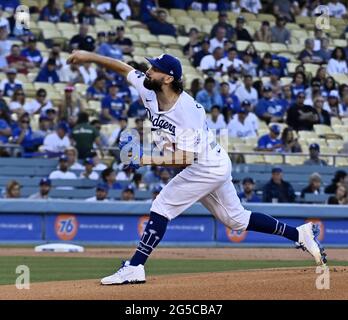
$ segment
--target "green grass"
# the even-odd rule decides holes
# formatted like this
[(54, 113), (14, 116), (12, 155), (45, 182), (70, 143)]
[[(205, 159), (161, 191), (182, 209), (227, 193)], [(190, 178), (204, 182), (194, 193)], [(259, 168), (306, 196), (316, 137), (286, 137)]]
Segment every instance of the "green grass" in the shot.
[[(103, 258), (54, 257), (12, 257), (0, 257), (0, 285), (7, 284), (13, 284), (18, 275), (15, 272), (17, 265), (27, 265), (30, 269), (30, 282), (89, 279), (98, 279), (114, 272), (120, 264), (121, 259)], [(148, 275), (158, 275), (182, 273), (217, 272), (239, 270), (290, 267), (300, 267), (313, 266), (313, 260), (289, 261), (280, 261), (276, 260), (260, 261), (232, 260), (177, 260), (153, 259), (148, 262), (146, 267)], [(331, 261), (330, 264), (335, 265), (348, 266), (348, 261)]]

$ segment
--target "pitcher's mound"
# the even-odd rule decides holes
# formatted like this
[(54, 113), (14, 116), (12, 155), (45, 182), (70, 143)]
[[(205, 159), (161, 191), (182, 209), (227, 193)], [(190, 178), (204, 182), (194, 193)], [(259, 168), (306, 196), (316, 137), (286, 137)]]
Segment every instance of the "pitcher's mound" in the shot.
[(17, 290), (14, 285), (0, 286), (0, 293), (1, 299), (99, 299), (136, 300), (162, 300), (179, 299), (183, 300), (200, 299), (224, 300), (237, 299), (343, 299), (348, 299), (348, 268), (342, 267), (330, 267), (329, 272), (330, 279), (329, 283), (330, 289), (317, 290), (316, 283), (320, 283), (319, 276), (316, 272), (316, 268), (275, 269), (211, 273), (187, 274), (148, 277), (146, 284), (117, 286), (101, 286), (98, 280), (83, 280), (37, 283), (31, 284), (30, 290)]

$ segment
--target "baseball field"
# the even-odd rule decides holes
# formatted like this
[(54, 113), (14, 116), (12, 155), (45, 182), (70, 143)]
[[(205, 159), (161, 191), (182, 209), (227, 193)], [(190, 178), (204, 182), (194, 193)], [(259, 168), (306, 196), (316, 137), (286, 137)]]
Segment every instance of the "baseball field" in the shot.
[[(211, 299), (215, 300), (230, 299), (348, 299), (348, 249), (327, 249), (329, 260), (329, 289), (317, 289), (316, 284), (320, 275), (309, 255), (299, 250), (291, 249), (243, 248), (158, 248), (146, 266), (147, 276), (147, 283), (139, 285), (111, 286), (102, 286), (98, 283), (101, 278), (114, 272), (118, 267), (123, 259), (127, 258), (133, 253), (133, 248), (86, 248), (85, 253), (35, 253), (33, 248), (2, 248), (0, 250), (0, 299), (125, 299), (129, 300), (146, 299)], [(30, 290), (18, 290), (15, 285), (16, 278), (20, 275), (15, 272), (18, 265), (26, 265), (30, 271)]]

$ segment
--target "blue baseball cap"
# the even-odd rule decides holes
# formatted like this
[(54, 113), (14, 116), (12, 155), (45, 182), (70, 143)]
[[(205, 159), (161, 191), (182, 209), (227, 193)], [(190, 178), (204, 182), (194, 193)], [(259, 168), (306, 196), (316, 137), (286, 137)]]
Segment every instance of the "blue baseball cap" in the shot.
[(98, 183), (96, 187), (97, 190), (101, 190), (107, 192), (108, 192), (109, 188), (107, 184), (103, 183)]
[(39, 185), (51, 185), (51, 180), (48, 178), (42, 178), (40, 181)]
[(249, 100), (245, 100), (240, 104), (243, 106), (250, 106), (251, 104)]
[(278, 125), (272, 125), (270, 128), (270, 130), (276, 134), (279, 134), (280, 133), (280, 129)]
[(319, 144), (316, 143), (312, 143), (311, 145), (310, 143), (309, 150), (313, 150), (314, 149), (315, 150), (320, 151), (320, 147)]
[(273, 169), (272, 167), (272, 173), (281, 173), (282, 172), (282, 168), (278, 167), (274, 167)]
[(160, 192), (162, 189), (162, 187), (158, 185), (156, 186), (154, 186), (152, 190), (152, 193), (160, 193)]
[(163, 54), (156, 58), (146, 58), (147, 61), (153, 66), (157, 68), (162, 71), (162, 72), (174, 77), (174, 79), (179, 80), (181, 79), (182, 75), (182, 67), (180, 61), (175, 57), (168, 54)]
[(64, 122), (60, 122), (58, 125), (58, 129), (62, 129), (66, 132), (69, 132), (69, 126), (68, 124)]
[(88, 157), (86, 159), (85, 157), (84, 164), (87, 164), (94, 165), (94, 162), (92, 158)]
[(67, 156), (63, 154), (63, 156), (62, 154), (59, 158), (59, 161), (68, 161), (68, 157)]

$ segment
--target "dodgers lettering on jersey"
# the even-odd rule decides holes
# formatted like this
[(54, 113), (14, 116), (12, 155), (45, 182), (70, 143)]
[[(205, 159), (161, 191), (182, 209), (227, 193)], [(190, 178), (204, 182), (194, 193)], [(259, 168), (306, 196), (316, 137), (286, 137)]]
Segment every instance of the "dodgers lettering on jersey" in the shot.
[(199, 164), (210, 166), (218, 166), (221, 158), (221, 147), (215, 142), (215, 138), (213, 134), (209, 129), (206, 122), (206, 114), (204, 108), (187, 93), (183, 92), (179, 97), (174, 106), (169, 111), (160, 111), (155, 91), (146, 89), (143, 84), (145, 78), (145, 74), (137, 70), (133, 70), (128, 74), (127, 79), (138, 91), (142, 99), (149, 119), (151, 123), (152, 140), (159, 150), (165, 150), (173, 152), (179, 150), (195, 153)]

